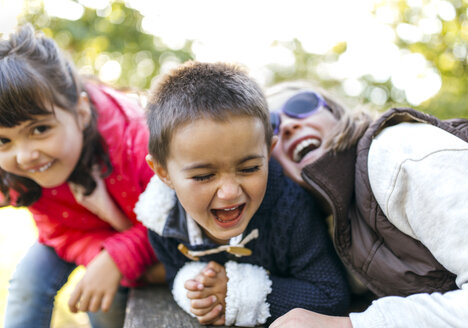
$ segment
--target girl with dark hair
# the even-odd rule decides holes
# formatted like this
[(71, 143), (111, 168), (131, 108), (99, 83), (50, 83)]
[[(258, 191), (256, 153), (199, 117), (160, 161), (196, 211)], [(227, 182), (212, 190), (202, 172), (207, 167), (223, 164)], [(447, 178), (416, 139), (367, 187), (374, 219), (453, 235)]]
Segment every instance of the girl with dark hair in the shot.
[(93, 327), (122, 327), (128, 288), (147, 282), (163, 282), (164, 270), (157, 260), (148, 240), (146, 228), (136, 220), (132, 208), (153, 174), (145, 161), (147, 150), (148, 134), (143, 111), (137, 104), (118, 92), (97, 82), (79, 77), (71, 64), (60, 51), (52, 39), (36, 34), (31, 26), (27, 25), (0, 42), (0, 206), (27, 206), (32, 214), (38, 229), (38, 239), (18, 265), (11, 280), (5, 317), (5, 327), (49, 327), (56, 293), (63, 285), (72, 271), (79, 265), (87, 266), (86, 273), (71, 295), (69, 305), (72, 312), (87, 311)]

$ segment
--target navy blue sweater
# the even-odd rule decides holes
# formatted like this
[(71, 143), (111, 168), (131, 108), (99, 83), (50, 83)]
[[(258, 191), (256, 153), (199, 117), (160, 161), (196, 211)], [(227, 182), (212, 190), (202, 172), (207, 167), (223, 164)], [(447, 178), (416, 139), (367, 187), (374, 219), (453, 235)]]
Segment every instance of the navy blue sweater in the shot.
[[(270, 322), (294, 308), (299, 307), (330, 315), (345, 315), (349, 302), (349, 293), (344, 271), (334, 249), (328, 234), (324, 216), (310, 194), (284, 175), (277, 161), (270, 160), (267, 190), (263, 201), (244, 232), (243, 236), (247, 235), (254, 229), (259, 229), (259, 237), (249, 242), (246, 247), (252, 250), (252, 255), (238, 258), (226, 252), (201, 257), (200, 261), (206, 262), (213, 261), (223, 264), (230, 260), (242, 263), (248, 263), (260, 266), (267, 270), (272, 283), (272, 291), (267, 298), (270, 308), (271, 317), (267, 320)], [(165, 266), (170, 287), (179, 269), (190, 260), (177, 249), (178, 244), (182, 243), (192, 250), (203, 250), (218, 246), (204, 237), (205, 245), (189, 246), (184, 210), (177, 201), (168, 218), (162, 236), (149, 229), (150, 241), (160, 260)]]

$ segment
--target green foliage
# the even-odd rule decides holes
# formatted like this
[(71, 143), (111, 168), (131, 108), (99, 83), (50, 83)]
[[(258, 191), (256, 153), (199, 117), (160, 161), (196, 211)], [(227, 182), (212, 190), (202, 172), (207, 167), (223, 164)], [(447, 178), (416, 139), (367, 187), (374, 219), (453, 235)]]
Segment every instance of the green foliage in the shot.
[[(444, 20), (440, 13), (434, 14), (441, 2), (430, 0), (422, 0), (422, 5), (412, 7), (404, 0), (376, 1), (376, 9), (380, 6), (387, 6), (397, 10), (398, 15), (391, 26), (395, 32), (400, 24), (408, 24), (412, 27), (419, 27), (430, 19), (435, 23), (440, 23), (440, 32), (425, 34), (419, 42), (411, 42), (403, 39), (396, 34), (396, 43), (400, 49), (422, 54), (441, 77), (442, 85), (438, 93), (433, 97), (417, 106), (412, 106), (418, 109), (442, 118), (463, 117), (468, 117), (468, 55), (468, 0), (454, 0), (446, 2), (452, 5), (456, 12), (455, 19)], [(320, 63), (332, 63), (337, 61), (341, 55), (346, 53), (346, 44), (338, 44), (325, 55), (318, 55), (305, 52), (299, 41), (295, 40), (285, 46), (292, 50), (296, 59), (295, 69), (285, 74), (280, 71), (274, 71), (274, 83), (290, 79), (311, 79), (318, 82), (325, 87), (331, 87), (338, 90), (342, 81), (326, 78), (317, 74), (316, 69)], [(361, 76), (360, 81), (365, 87), (362, 93), (358, 96), (363, 103), (370, 102), (369, 96), (372, 90), (377, 87), (386, 91), (389, 96), (385, 104), (379, 107), (381, 111), (393, 106), (409, 106), (405, 99), (404, 91), (396, 89), (390, 80), (385, 82), (377, 82), (368, 76)], [(432, 10), (428, 10), (428, 6), (432, 6)]]
[(142, 32), (141, 25), (143, 16), (136, 10), (128, 7), (121, 1), (111, 1), (106, 9), (100, 10), (85, 8), (83, 16), (79, 20), (73, 21), (48, 16), (40, 2), (28, 1), (23, 14), (20, 18), (20, 24), (28, 22), (56, 40), (60, 47), (68, 52), (76, 65), (82, 73), (98, 76), (106, 63), (112, 60), (117, 62), (120, 66), (121, 73), (118, 74), (118, 66), (113, 66), (116, 78), (109, 81), (119, 86), (140, 89), (149, 89), (153, 77), (157, 75), (166, 61), (183, 62), (193, 58), (191, 50), (191, 43), (187, 42), (183, 48), (178, 50), (170, 49), (158, 37)]
[[(450, 20), (444, 20), (441, 16), (437, 17), (441, 24), (441, 29), (440, 33), (434, 34), (420, 42), (410, 43), (400, 39), (399, 42), (400, 47), (409, 49), (411, 52), (420, 53), (437, 69), (441, 76), (442, 80), (442, 86), (438, 94), (431, 99), (421, 104), (420, 109), (442, 118), (461, 117), (468, 117), (468, 74), (467, 58), (468, 48), (468, 20), (467, 15), (468, 5), (468, 1), (463, 1), (451, 0), (450, 2), (456, 10), (456, 15), (454, 19)], [(432, 2), (428, 0), (424, 0), (424, 5), (415, 9), (407, 6), (405, 1), (400, 0), (400, 16), (403, 18), (398, 23), (416, 24), (425, 18), (424, 7)]]
[[(69, 52), (81, 72), (101, 76), (106, 72), (116, 75), (109, 80), (114, 84), (142, 90), (149, 88), (153, 80), (166, 66), (180, 63), (193, 58), (190, 40), (181, 49), (170, 49), (159, 37), (147, 34), (141, 28), (143, 16), (136, 10), (126, 6), (123, 0), (110, 1), (107, 8), (100, 10), (85, 8), (84, 14), (79, 20), (73, 21), (47, 16), (39, 0), (28, 0), (23, 14), (20, 18), (20, 23), (29, 22), (56, 40), (61, 47)], [(397, 11), (394, 21), (389, 24), (395, 32), (397, 46), (402, 50), (421, 54), (441, 77), (442, 85), (438, 93), (430, 99), (415, 107), (442, 118), (457, 117), (468, 117), (468, 76), (467, 72), (468, 56), (468, 1), (464, 0), (438, 1), (434, 0), (420, 0), (421, 5), (414, 5), (418, 1), (412, 1), (412, 7), (406, 0), (375, 0), (375, 12), (384, 5)], [(343, 81), (319, 73), (321, 65), (336, 62), (346, 53), (348, 48), (345, 42), (335, 45), (328, 53), (320, 55), (307, 53), (299, 40), (295, 39), (281, 44), (292, 52), (295, 58), (295, 65), (291, 68), (272, 65), (268, 67), (273, 73), (272, 83), (296, 79), (305, 79), (314, 81), (326, 88), (336, 90), (346, 99), (342, 86)], [(377, 81), (371, 76), (360, 76), (359, 81), (363, 87), (363, 91), (354, 97), (365, 103), (371, 103), (372, 93), (377, 89), (387, 95), (386, 102), (377, 106), (382, 110), (395, 106), (408, 106), (405, 91), (395, 87), (390, 79), (386, 81)], [(397, 33), (398, 27), (421, 28), (429, 19), (441, 29), (424, 34), (418, 41), (404, 39)], [(447, 18), (436, 6), (447, 5), (457, 13), (454, 18)], [(106, 67), (111, 61), (115, 66)]]

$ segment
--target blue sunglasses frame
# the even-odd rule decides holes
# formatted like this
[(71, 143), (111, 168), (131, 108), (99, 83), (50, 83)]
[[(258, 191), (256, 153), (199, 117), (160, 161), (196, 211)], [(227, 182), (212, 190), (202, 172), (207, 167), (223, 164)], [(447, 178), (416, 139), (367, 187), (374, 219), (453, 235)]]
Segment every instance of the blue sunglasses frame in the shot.
[(308, 117), (316, 112), (319, 108), (324, 107), (330, 110), (330, 108), (322, 96), (317, 93), (310, 91), (306, 91), (298, 93), (287, 100), (285, 104), (278, 110), (270, 113), (270, 120), (273, 130), (274, 135), (278, 135), (281, 122), (281, 118), (280, 113), (283, 113), (288, 116), (294, 118), (302, 119)]

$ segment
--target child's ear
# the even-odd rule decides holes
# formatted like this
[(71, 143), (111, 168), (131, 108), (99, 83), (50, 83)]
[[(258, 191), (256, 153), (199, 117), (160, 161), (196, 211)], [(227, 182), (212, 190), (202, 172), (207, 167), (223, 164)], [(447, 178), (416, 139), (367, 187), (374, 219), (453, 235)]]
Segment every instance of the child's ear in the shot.
[(173, 189), (173, 186), (167, 170), (162, 166), (161, 166), (159, 162), (154, 159), (149, 153), (146, 157), (147, 164), (149, 165), (149, 166), (158, 177), (168, 186)]
[(270, 157), (273, 151), (273, 150), (277, 143), (279, 139), (276, 135), (272, 137), (272, 140), (271, 145), (269, 151), (269, 157)]
[(77, 106), (78, 121), (78, 125), (81, 130), (83, 131), (88, 125), (91, 119), (92, 114), (90, 102), (88, 96), (86, 92), (82, 92), (80, 95)]

